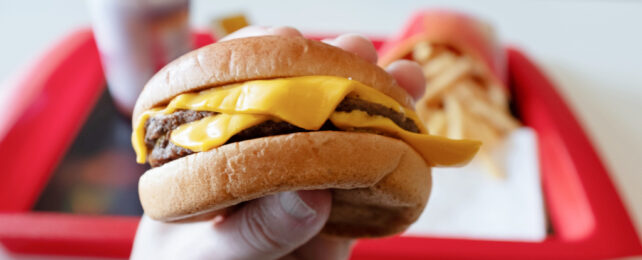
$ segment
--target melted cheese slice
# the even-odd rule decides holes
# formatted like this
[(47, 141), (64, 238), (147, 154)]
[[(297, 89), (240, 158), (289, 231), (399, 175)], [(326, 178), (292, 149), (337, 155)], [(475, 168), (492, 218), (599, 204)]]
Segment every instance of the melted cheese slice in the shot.
[(170, 136), (171, 142), (180, 146), (197, 152), (206, 151), (222, 145), (233, 136), (246, 129), (261, 123), (270, 119), (270, 116), (247, 114), (217, 114), (217, 115), (206, 117), (200, 120), (181, 125), (173, 131)]
[(475, 141), (465, 140), (455, 140), (440, 136), (424, 134), (419, 134), (405, 130), (394, 123), (391, 119), (381, 116), (370, 116), (366, 112), (358, 110), (354, 110), (350, 112), (336, 112), (331, 115), (330, 120), (337, 127), (343, 130), (355, 128), (375, 129), (397, 137), (403, 140), (411, 146), (432, 166), (453, 166), (463, 164), (471, 160), (479, 148), (479, 145), (475, 145)]
[[(345, 78), (329, 76), (305, 76), (299, 77), (249, 81), (177, 96), (164, 108), (153, 109), (143, 113), (137, 121), (132, 136), (132, 143), (137, 154), (137, 162), (144, 163), (147, 156), (147, 150), (144, 142), (145, 124), (148, 118), (157, 114), (169, 114), (181, 109), (218, 112), (219, 114), (179, 126), (171, 132), (170, 141), (179, 146), (198, 152), (210, 150), (224, 144), (234, 135), (243, 130), (269, 120), (282, 120), (299, 127), (309, 130), (318, 130), (328, 118), (340, 129), (369, 128), (384, 131), (400, 138), (410, 145), (432, 166), (443, 166), (463, 164), (470, 160), (479, 148), (480, 142), (465, 140), (455, 140), (429, 135), (413, 111), (404, 107), (388, 96), (359, 82)], [(416, 123), (422, 134), (418, 134), (406, 131), (387, 118), (379, 116), (370, 116), (361, 111), (341, 112), (334, 111), (337, 105), (348, 95), (371, 102), (383, 105), (405, 115)]]

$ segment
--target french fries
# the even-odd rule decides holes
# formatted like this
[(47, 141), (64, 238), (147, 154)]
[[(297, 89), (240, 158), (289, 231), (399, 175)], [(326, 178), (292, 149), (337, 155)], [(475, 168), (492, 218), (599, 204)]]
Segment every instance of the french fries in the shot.
[(491, 85), (490, 85), (488, 89), (487, 94), (490, 99), (491, 103), (499, 107), (508, 107), (508, 98), (505, 92), (502, 88), (503, 87), (493, 84)]
[(443, 136), (447, 134), (446, 132), (447, 130), (447, 120), (446, 115), (444, 111), (440, 111), (436, 110), (428, 120), (425, 120), (427, 128), (430, 129), (430, 133), (432, 134), (439, 135)]
[(448, 119), (447, 137), (454, 139), (464, 139), (464, 114), (463, 107), (459, 99), (455, 96), (450, 94), (446, 94), (444, 98), (444, 105), (447, 121)]
[(455, 63), (448, 67), (443, 70), (444, 71), (428, 81), (425, 92), (419, 103), (423, 103), (428, 104), (434, 103), (441, 98), (443, 93), (449, 89), (449, 87), (453, 86), (453, 83), (465, 75), (470, 71), (471, 67), (470, 61), (467, 59), (458, 59)]
[(519, 122), (510, 114), (508, 96), (504, 88), (491, 80), (485, 67), (480, 61), (439, 44), (432, 44), (426, 41), (415, 44), (412, 55), (413, 59), (422, 65), (423, 71), (427, 79), (426, 90), (424, 94), (416, 104), (419, 117), (425, 124), (431, 134), (446, 136), (450, 138), (459, 139), (467, 138), (481, 140), (483, 143), (479, 156), (483, 165), (488, 173), (498, 178), (505, 178), (505, 173), (500, 164), (496, 162), (492, 155), (493, 148), (508, 134), (519, 126)]
[(434, 77), (438, 75), (443, 72), (443, 70), (453, 65), (457, 59), (455, 55), (449, 52), (443, 52), (433, 58), (431, 62), (426, 64), (423, 68), (424, 75), (427, 77)]
[(432, 54), (433, 54), (433, 49), (431, 45), (427, 42), (423, 41), (424, 42), (419, 42), (415, 47), (413, 51), (412, 56), (415, 61), (422, 62), (426, 62), (430, 59)]
[(469, 82), (463, 84), (466, 84), (453, 90), (456, 94), (466, 105), (469, 111), (483, 118), (497, 129), (503, 132), (510, 132), (519, 126), (516, 120), (509, 114), (507, 110), (484, 101), (484, 99), (475, 94), (473, 90), (476, 86), (467, 85), (471, 83)]

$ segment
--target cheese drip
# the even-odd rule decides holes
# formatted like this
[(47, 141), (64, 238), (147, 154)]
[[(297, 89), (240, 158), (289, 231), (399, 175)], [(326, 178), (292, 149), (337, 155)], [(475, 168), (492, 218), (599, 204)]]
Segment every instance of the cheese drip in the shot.
[(366, 112), (358, 110), (354, 110), (350, 112), (336, 112), (331, 115), (330, 120), (337, 128), (344, 130), (348, 130), (356, 128), (375, 129), (389, 134), (395, 136), (409, 144), (415, 150), (432, 166), (453, 166), (465, 163), (472, 159), (479, 148), (479, 144), (474, 146), (475, 141), (465, 140), (455, 140), (440, 136), (414, 133), (403, 129), (394, 123), (391, 119), (381, 116), (370, 116)]
[(270, 116), (247, 114), (217, 114), (217, 115), (206, 117), (200, 120), (181, 125), (172, 132), (170, 138), (171, 142), (177, 145), (197, 152), (206, 151), (222, 145), (233, 136), (246, 129), (268, 120)]
[[(318, 130), (326, 120), (337, 120), (339, 129), (360, 128), (371, 128), (392, 133), (411, 145), (431, 165), (455, 165), (469, 161), (479, 148), (480, 142), (464, 140), (453, 140), (428, 135), (414, 112), (406, 108), (388, 96), (357, 81), (331, 76), (305, 76), (299, 77), (249, 81), (222, 87), (216, 87), (196, 93), (182, 94), (176, 97), (164, 108), (149, 110), (142, 114), (137, 121), (132, 136), (132, 143), (137, 155), (137, 162), (144, 163), (147, 156), (147, 149), (144, 142), (146, 120), (157, 114), (169, 114), (181, 109), (218, 112), (219, 114), (182, 125), (172, 131), (170, 141), (176, 145), (198, 152), (210, 150), (223, 144), (233, 136), (239, 132), (268, 120), (282, 120), (306, 130)], [(370, 116), (361, 111), (343, 112), (334, 111), (337, 105), (348, 95), (370, 102), (383, 105), (405, 115), (416, 123), (422, 133), (413, 135), (397, 126), (388, 118), (377, 116)]]

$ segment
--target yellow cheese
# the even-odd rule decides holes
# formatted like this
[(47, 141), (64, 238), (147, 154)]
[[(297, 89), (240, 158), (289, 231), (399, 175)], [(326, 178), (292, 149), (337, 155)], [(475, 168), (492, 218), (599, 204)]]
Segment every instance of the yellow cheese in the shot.
[(170, 134), (170, 139), (173, 143), (196, 152), (205, 151), (222, 145), (233, 136), (243, 130), (268, 120), (270, 116), (246, 114), (218, 114), (212, 116), (206, 117), (200, 120), (181, 125)]
[[(416, 142), (417, 145), (410, 144), (432, 165), (449, 165), (461, 163), (469, 160), (478, 148), (479, 144), (471, 141), (457, 141), (429, 136), (413, 111), (404, 107), (388, 96), (359, 82), (345, 78), (329, 76), (306, 76), (299, 77), (249, 81), (210, 89), (195, 93), (182, 94), (174, 98), (165, 108), (155, 109), (145, 112), (137, 120), (132, 137), (132, 141), (139, 163), (145, 163), (147, 151), (144, 141), (145, 121), (154, 114), (168, 114), (181, 109), (218, 112), (220, 114), (183, 125), (172, 131), (170, 140), (177, 145), (195, 151), (205, 151), (224, 144), (230, 137), (243, 130), (267, 120), (282, 120), (308, 130), (318, 130), (325, 121), (338, 114), (341, 121), (341, 114), (347, 115), (364, 126), (348, 126), (350, 122), (336, 121), (342, 124), (342, 128), (359, 127), (375, 128), (394, 133), (407, 142)], [(335, 108), (347, 95), (354, 96), (367, 101), (383, 105), (403, 114), (415, 122), (423, 134), (408, 135), (404, 133), (410, 133), (398, 127), (391, 121), (396, 128), (389, 126), (378, 117), (372, 117), (364, 113), (335, 113)], [(437, 150), (451, 152), (421, 152), (421, 150), (431, 151), (432, 147), (416, 148), (422, 145), (431, 146), (436, 145)], [(421, 141), (418, 136), (425, 136), (432, 141)], [(460, 153), (455, 152), (464, 148), (468, 149)]]
[(211, 111), (225, 113), (240, 113), (269, 115), (284, 120), (295, 119), (289, 122), (301, 128), (312, 130), (320, 128), (343, 98), (354, 89), (362, 89), (369, 88), (358, 82), (336, 77), (316, 76), (250, 81), (219, 88), (212, 88), (198, 93), (184, 94), (180, 95), (170, 102), (168, 109), (186, 109), (202, 111)]
[(407, 131), (401, 128), (388, 118), (381, 116), (370, 116), (366, 112), (358, 110), (354, 110), (350, 112), (335, 112), (331, 115), (330, 119), (333, 124), (340, 129), (345, 130), (353, 128), (366, 128), (379, 130), (397, 137), (403, 140), (415, 149), (427, 162), (430, 166), (452, 166), (466, 163), (472, 159), (481, 145), (479, 141), (463, 140), (454, 140), (439, 136), (424, 134), (419, 134)]
[(147, 149), (144, 141), (145, 135), (145, 123), (152, 115), (164, 112), (160, 109), (156, 108), (145, 112), (138, 118), (135, 125), (133, 125), (133, 130), (131, 139), (133, 148), (134, 148), (137, 157), (136, 160), (139, 163), (145, 163), (147, 155)]

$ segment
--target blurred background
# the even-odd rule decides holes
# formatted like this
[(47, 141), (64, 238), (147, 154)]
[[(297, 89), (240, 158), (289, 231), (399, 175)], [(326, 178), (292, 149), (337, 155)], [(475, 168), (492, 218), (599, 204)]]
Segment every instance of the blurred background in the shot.
[[(473, 14), (491, 23), (503, 44), (520, 47), (534, 59), (557, 86), (580, 121), (599, 153), (640, 234), (642, 230), (642, 123), (638, 114), (642, 109), (642, 47), (642, 1), (524, 1), (474, 0), (426, 1), (398, 0), (394, 1), (279, 1), (278, 5), (265, 1), (223, 1), (191, 0), (189, 7), (189, 26), (209, 30), (213, 19), (234, 13), (243, 13), (251, 24), (293, 26), (306, 33), (329, 35), (350, 32), (357, 32), (373, 38), (383, 38), (397, 34), (414, 11), (429, 7), (452, 8)], [(92, 17), (87, 0), (68, 0), (62, 1), (28, 0), (16, 1), (0, 0), (0, 101), (7, 97), (10, 79), (19, 74), (25, 65), (33, 61), (55, 42), (73, 30), (91, 25)], [(86, 183), (77, 192), (91, 194), (103, 192), (101, 188), (93, 189), (92, 183), (115, 182), (112, 187), (125, 187), (125, 197), (133, 198), (137, 177), (123, 172), (143, 172), (146, 168), (133, 163), (133, 153), (128, 145), (121, 145), (106, 152), (77, 139), (63, 162), (56, 170), (62, 174), (54, 179), (59, 185), (45, 188), (45, 193), (53, 194), (38, 202), (37, 208), (43, 210), (59, 210), (73, 212), (96, 212), (91, 207), (104, 198), (122, 202), (117, 196), (83, 196), (81, 201), (72, 202), (56, 196), (66, 190), (65, 181), (65, 172), (74, 171), (89, 173), (82, 177)], [(116, 112), (99, 109), (92, 112), (92, 117), (102, 122), (113, 120), (113, 129), (100, 131), (87, 125), (81, 132), (91, 134), (86, 140), (104, 139), (105, 145), (116, 143), (128, 144), (129, 126), (116, 116)], [(141, 211), (135, 200), (120, 205), (119, 214), (138, 215)], [(91, 163), (79, 163), (74, 156), (95, 152)], [(113, 109), (109, 95), (103, 95), (98, 102), (108, 109)], [(126, 170), (114, 170), (114, 161), (123, 161), (118, 167), (130, 167)], [(103, 177), (107, 173), (115, 173), (114, 177)], [(83, 167), (94, 167), (90, 169), (76, 170)], [(109, 163), (101, 165), (102, 160)]]

